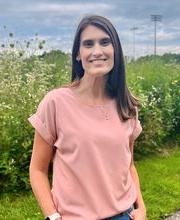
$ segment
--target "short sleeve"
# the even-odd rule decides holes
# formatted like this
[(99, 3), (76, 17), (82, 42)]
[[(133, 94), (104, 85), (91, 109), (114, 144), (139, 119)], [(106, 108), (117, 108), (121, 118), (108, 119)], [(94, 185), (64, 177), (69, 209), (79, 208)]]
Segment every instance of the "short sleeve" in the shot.
[(133, 130), (131, 136), (131, 140), (135, 141), (142, 131), (142, 127), (140, 122), (138, 118), (138, 110), (136, 106), (135, 110), (136, 108), (136, 119), (135, 117), (134, 121), (133, 125), (134, 123)]
[(56, 140), (57, 135), (56, 128), (55, 107), (55, 103), (53, 99), (52, 91), (46, 94), (39, 104), (39, 105), (35, 114), (31, 115), (28, 119), (28, 120), (31, 124), (37, 131), (41, 136), (49, 145), (53, 146)]

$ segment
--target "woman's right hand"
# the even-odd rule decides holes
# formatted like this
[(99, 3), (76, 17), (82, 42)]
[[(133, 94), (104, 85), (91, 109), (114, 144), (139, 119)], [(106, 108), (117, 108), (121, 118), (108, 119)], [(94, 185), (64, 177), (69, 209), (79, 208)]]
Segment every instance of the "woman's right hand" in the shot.
[(138, 208), (133, 210), (128, 214), (131, 219), (134, 220), (146, 220), (146, 210), (142, 208)]

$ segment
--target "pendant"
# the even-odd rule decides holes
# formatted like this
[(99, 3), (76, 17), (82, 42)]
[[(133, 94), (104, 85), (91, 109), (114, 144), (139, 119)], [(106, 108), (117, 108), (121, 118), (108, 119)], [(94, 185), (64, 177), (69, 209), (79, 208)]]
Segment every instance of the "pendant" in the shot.
[(100, 106), (99, 109), (101, 113), (105, 119), (105, 120), (109, 120), (110, 119), (110, 115), (108, 111), (109, 110), (104, 107), (105, 106)]

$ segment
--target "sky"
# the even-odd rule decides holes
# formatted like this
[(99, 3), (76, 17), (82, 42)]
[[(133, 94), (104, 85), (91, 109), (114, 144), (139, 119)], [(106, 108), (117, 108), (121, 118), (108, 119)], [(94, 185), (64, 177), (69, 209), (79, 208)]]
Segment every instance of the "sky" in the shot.
[[(23, 46), (23, 42), (30, 41), (34, 43), (34, 45), (39, 41), (44, 40), (46, 41), (44, 49), (46, 50), (59, 49), (65, 52), (71, 53), (71, 51), (74, 35), (78, 24), (84, 15), (95, 14), (104, 16), (110, 20), (117, 30), (123, 49), (124, 55), (136, 58), (142, 56), (149, 55), (154, 53), (154, 24), (151, 20), (151, 15), (162, 15), (162, 20), (157, 23), (157, 54), (172, 53), (180, 53), (180, 0), (112, 0), (89, 0), (77, 0), (79, 1), (63, 0), (0, 0), (0, 44), (13, 41), (16, 42), (20, 42), (22, 48)], [(13, 33), (13, 38), (9, 38), (9, 33)], [(135, 31), (131, 30), (136, 27)]]

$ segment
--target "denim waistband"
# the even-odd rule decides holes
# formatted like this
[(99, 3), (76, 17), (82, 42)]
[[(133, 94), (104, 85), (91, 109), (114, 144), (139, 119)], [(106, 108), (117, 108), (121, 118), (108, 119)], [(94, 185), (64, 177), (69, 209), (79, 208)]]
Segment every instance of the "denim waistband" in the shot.
[(130, 213), (134, 208), (133, 204), (132, 206), (125, 211), (117, 215), (119, 215), (119, 216), (123, 215), (127, 213)]
[(109, 217), (103, 220), (108, 220), (113, 219), (113, 218), (122, 216), (128, 214), (126, 213), (130, 213), (134, 208), (134, 205), (131, 205), (133, 206), (129, 206), (131, 207), (129, 208), (123, 212), (120, 213), (116, 215)]

